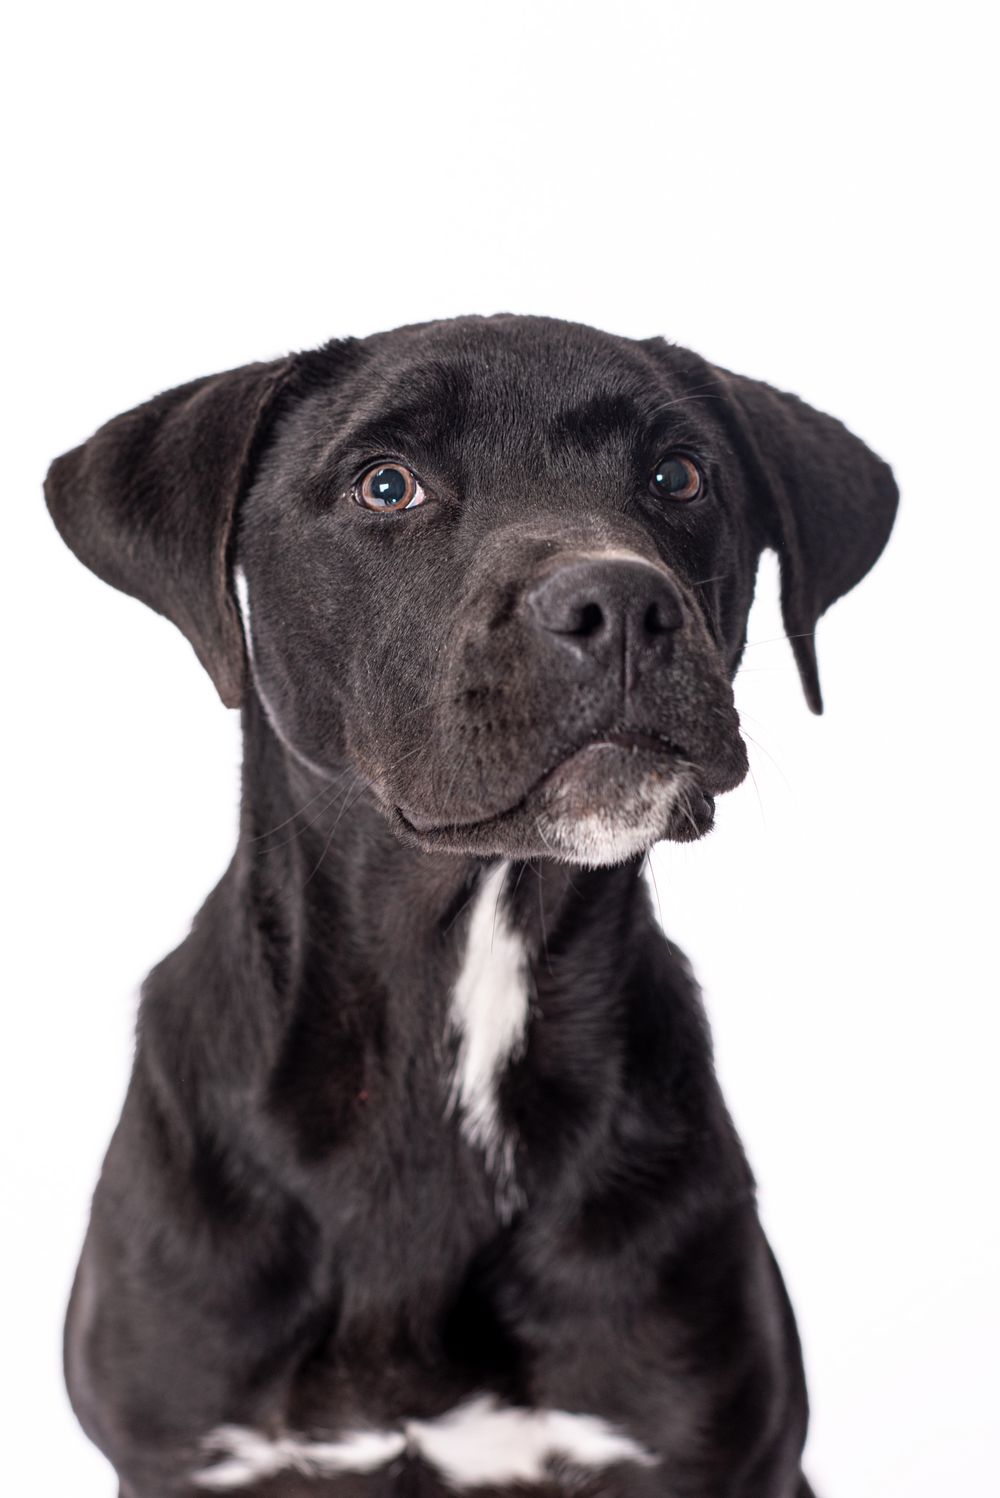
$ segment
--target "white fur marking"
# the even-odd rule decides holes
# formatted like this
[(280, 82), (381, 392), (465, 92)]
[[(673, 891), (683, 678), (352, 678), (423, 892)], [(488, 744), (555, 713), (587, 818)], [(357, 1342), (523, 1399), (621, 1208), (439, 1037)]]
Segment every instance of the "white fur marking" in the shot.
[(457, 1064), (449, 1099), (449, 1110), (459, 1109), (466, 1137), (484, 1152), (491, 1167), (506, 1181), (512, 1172), (513, 1141), (503, 1136), (495, 1087), (503, 1068), (519, 1053), (524, 1041), (529, 1005), (527, 954), (520, 936), (510, 927), (501, 901), (510, 864), (503, 861), (487, 875), (475, 897), (469, 920), (464, 958), (452, 992), (451, 1021), (459, 1040)]
[(194, 1482), (201, 1487), (223, 1492), (262, 1481), (282, 1471), (294, 1471), (312, 1477), (371, 1472), (408, 1452), (434, 1466), (448, 1484), (456, 1488), (540, 1482), (551, 1476), (554, 1463), (596, 1471), (623, 1461), (651, 1467), (658, 1460), (640, 1444), (597, 1416), (554, 1410), (533, 1410), (502, 1405), (493, 1395), (470, 1400), (432, 1421), (408, 1421), (401, 1431), (358, 1431), (339, 1441), (312, 1441), (288, 1435), (273, 1440), (249, 1428), (222, 1426), (206, 1440), (205, 1451), (226, 1459), (195, 1474)]
[(551, 1474), (552, 1463), (561, 1461), (579, 1467), (600, 1469), (624, 1461), (650, 1465), (656, 1460), (633, 1439), (616, 1431), (611, 1425), (598, 1417), (555, 1410), (535, 1410), (502, 1406), (493, 1396), (484, 1396), (467, 1402), (433, 1422), (410, 1422), (406, 1428), (410, 1443), (454, 1488), (540, 1482)]
[(205, 1468), (195, 1474), (195, 1484), (207, 1489), (223, 1491), (250, 1485), (288, 1470), (312, 1477), (330, 1476), (345, 1472), (362, 1473), (373, 1471), (401, 1455), (406, 1447), (406, 1437), (401, 1431), (357, 1431), (338, 1441), (310, 1441), (290, 1435), (272, 1439), (246, 1427), (226, 1426), (217, 1428), (204, 1443), (208, 1453), (225, 1457), (223, 1461)]
[(242, 625), (248, 660), (258, 696), (272, 730), (283, 746), (302, 764), (312, 771), (326, 777), (330, 772), (307, 756), (288, 739), (259, 680), (253, 646), (249, 585), (243, 568), (237, 565), (234, 570), (233, 579)]
[(558, 800), (539, 816), (537, 823), (539, 833), (548, 850), (559, 860), (594, 868), (621, 864), (646, 851), (663, 836), (667, 821), (675, 805), (683, 805), (692, 781), (681, 771), (676, 771), (667, 783), (660, 774), (645, 775), (638, 783), (630, 806), (580, 815), (570, 812), (560, 813)]
[(238, 566), (234, 570), (234, 585), (248, 652), (252, 654), (251, 623), (249, 597), (249, 588), (245, 573), (242, 567)]

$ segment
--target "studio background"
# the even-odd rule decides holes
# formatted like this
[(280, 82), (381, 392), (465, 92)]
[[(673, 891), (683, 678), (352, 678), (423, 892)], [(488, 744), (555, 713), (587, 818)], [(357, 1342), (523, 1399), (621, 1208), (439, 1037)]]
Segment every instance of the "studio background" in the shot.
[(755, 777), (720, 804), (717, 831), (701, 845), (660, 847), (652, 862), (665, 927), (689, 953), (706, 991), (723, 1087), (759, 1179), (762, 1214), (797, 1308), (814, 1410), (805, 1466), (822, 1498), (982, 1492), (995, 1473), (998, 1224), (995, 1205), (995, 724), (991, 643), (997, 543), (995, 239), (990, 234), (990, 51), (972, 6), (705, 4), (293, 4), (33, 5), (8, 24), (2, 90), (6, 168), (4, 427), (5, 914), (1, 1161), (4, 1486), (9, 1492), (112, 1498), (112, 1472), (77, 1429), (61, 1387), (60, 1326), (94, 1181), (124, 1095), (138, 983), (176, 941), (229, 858), (236, 830), (238, 731), (182, 637), (163, 620), (95, 581), (60, 543), (39, 489), (48, 460), (156, 391), (209, 372), (345, 335), (474, 310), (549, 313), (640, 338), (659, 332), (726, 366), (791, 390), (840, 417), (894, 466), (903, 496), (897, 531), (876, 571), (822, 621), (817, 637), (827, 716), (809, 716), (779, 619), (774, 559), (765, 559), (737, 691)]

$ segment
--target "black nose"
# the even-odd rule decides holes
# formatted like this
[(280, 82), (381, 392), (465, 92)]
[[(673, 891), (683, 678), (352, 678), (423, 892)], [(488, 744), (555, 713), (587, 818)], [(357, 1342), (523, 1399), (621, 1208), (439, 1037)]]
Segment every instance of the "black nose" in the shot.
[(674, 635), (684, 622), (680, 599), (669, 579), (659, 568), (638, 558), (613, 560), (581, 559), (563, 564), (529, 592), (525, 601), (535, 622), (580, 659), (592, 659), (608, 666), (619, 660), (625, 665), (627, 681), (633, 678), (643, 658), (654, 654), (662, 660), (669, 656)]

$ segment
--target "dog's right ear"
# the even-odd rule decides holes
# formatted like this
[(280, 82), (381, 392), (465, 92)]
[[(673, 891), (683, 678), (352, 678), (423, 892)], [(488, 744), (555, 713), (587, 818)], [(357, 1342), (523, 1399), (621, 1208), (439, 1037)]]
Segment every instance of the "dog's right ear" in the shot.
[(105, 581), (148, 604), (174, 622), (188, 638), (227, 707), (241, 704), (246, 678), (245, 644), (230, 579), (230, 545), (236, 508), (249, 483), (280, 393), (287, 385), (297, 362), (289, 358), (243, 367), (178, 387), (107, 423), (90, 440), (54, 461), (45, 480), (45, 498), (60, 534), (79, 558)]

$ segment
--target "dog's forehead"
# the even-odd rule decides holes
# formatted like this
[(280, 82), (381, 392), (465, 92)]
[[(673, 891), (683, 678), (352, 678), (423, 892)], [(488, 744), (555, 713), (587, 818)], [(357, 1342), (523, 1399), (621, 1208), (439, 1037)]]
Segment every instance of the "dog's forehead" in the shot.
[(352, 390), (339, 435), (342, 443), (374, 450), (411, 445), (426, 450), (470, 442), (512, 448), (520, 442), (528, 447), (592, 446), (619, 437), (628, 440), (668, 410), (683, 388), (680, 369), (671, 369), (670, 346), (663, 345), (658, 358), (640, 343), (546, 318), (468, 319), (401, 330), (364, 341), (365, 361)]
[(540, 388), (554, 383), (589, 389), (603, 381), (633, 378), (638, 386), (652, 371), (647, 349), (639, 342), (582, 325), (542, 317), (500, 316), (460, 318), (382, 333), (360, 342), (372, 355), (377, 368), (388, 377), (393, 367), (428, 370), (448, 368), (462, 374), (479, 387), (510, 389), (512, 384), (527, 379)]

